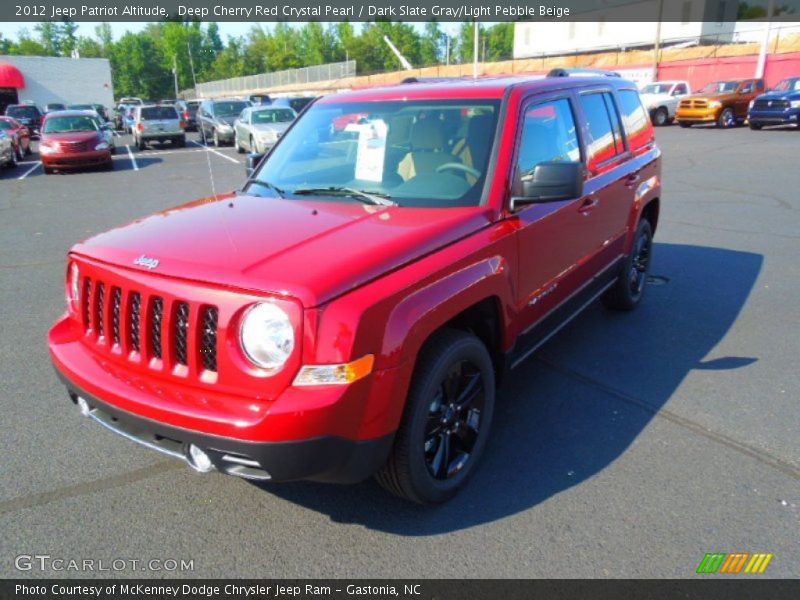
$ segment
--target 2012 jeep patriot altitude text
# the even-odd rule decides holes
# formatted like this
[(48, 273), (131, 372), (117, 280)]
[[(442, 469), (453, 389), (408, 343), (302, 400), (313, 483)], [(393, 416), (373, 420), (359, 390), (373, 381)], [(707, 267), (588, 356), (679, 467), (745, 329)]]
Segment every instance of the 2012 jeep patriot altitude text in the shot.
[(67, 313), (49, 331), (50, 354), (72, 397), (85, 415), (132, 440), (184, 459), (198, 471), (216, 470), (251, 479), (356, 482), (372, 474), (390, 491), (417, 502), (436, 503), (452, 497), (471, 475), (488, 441), (498, 380), (601, 294), (608, 307), (631, 310), (642, 300), (659, 210), (661, 160), (650, 122), (633, 84), (613, 76), (577, 76), (561, 71), (539, 81), (524, 77), (409, 84), (328, 96), (317, 100), (290, 128), (239, 193), (200, 200), (101, 234), (75, 246), (69, 254), (66, 278)]

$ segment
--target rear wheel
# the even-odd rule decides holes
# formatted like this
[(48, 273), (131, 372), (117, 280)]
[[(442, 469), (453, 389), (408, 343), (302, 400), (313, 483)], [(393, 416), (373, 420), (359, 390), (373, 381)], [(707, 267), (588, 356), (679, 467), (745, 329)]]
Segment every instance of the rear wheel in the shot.
[(15, 148), (11, 147), (10, 159), (6, 164), (7, 169), (12, 169), (17, 167), (17, 154)]
[(181, 136), (183, 137), (175, 138), (174, 143), (177, 147), (182, 148), (186, 146), (186, 140), (185, 136)]
[(749, 124), (749, 128), (752, 130), (761, 130), (763, 126), (759, 124), (751, 122)]
[(424, 504), (441, 503), (453, 497), (467, 481), (474, 471), (488, 439), (495, 399), (495, 382), (492, 361), (484, 344), (473, 334), (454, 330), (443, 330), (429, 340), (420, 353), (408, 396), (403, 418), (387, 463), (376, 475), (377, 481), (390, 492), (405, 499)]
[(30, 156), (32, 154), (32, 150), (31, 145), (29, 140), (24, 152), (26, 156)]
[(44, 174), (48, 175), (53, 174), (54, 170), (52, 168), (44, 166), (43, 168)]
[(631, 251), (625, 260), (617, 282), (603, 295), (603, 303), (609, 308), (616, 310), (631, 310), (638, 306), (644, 293), (652, 256), (652, 228), (648, 220), (642, 218), (637, 227)]
[(146, 150), (147, 145), (146, 144), (146, 143), (143, 139), (139, 138), (136, 141), (136, 145), (139, 150), (142, 151)]
[(653, 124), (657, 126), (663, 126), (667, 124), (669, 120), (669, 115), (667, 109), (664, 107), (660, 107), (654, 112), (653, 119)]

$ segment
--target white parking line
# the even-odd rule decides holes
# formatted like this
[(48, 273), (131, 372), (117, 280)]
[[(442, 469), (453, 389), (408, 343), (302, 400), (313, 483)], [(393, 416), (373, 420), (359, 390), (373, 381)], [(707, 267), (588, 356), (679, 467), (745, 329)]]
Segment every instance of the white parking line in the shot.
[(194, 140), (189, 140), (194, 144), (204, 149), (208, 152), (211, 152), (219, 156), (237, 164), (242, 164), (241, 162), (220, 152), (209, 147), (205, 146)]
[(37, 168), (41, 165), (41, 161), (36, 161), (36, 163), (22, 175), (17, 179), (20, 180), (24, 179)]
[(131, 150), (129, 145), (126, 145), (125, 147), (127, 151), (129, 157), (132, 163), (134, 170), (138, 172), (139, 168), (135, 158)]

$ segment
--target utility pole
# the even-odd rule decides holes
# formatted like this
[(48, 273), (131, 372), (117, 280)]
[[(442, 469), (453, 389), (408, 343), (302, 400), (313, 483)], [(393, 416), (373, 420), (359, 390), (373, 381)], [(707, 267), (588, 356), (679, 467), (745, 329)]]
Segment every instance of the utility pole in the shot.
[(177, 71), (177, 58), (176, 53), (173, 57), (173, 70), (174, 82), (175, 94), (175, 98), (178, 98), (179, 91)]
[(479, 23), (476, 21), (474, 21), (474, 32), (473, 55), (473, 78), (477, 79), (479, 72), (479, 58), (478, 54), (479, 50)]
[(195, 71), (193, 63), (193, 58), (189, 41), (187, 39), (187, 49), (190, 62), (191, 71), (195, 90), (195, 96), (196, 94), (196, 90), (197, 84)]
[(664, 0), (659, 0), (659, 10), (655, 40), (653, 64), (652, 81), (658, 81), (658, 70), (661, 40), (661, 32), (663, 16)]
[(767, 16), (764, 28), (764, 33), (758, 59), (755, 76), (757, 78), (763, 78), (765, 73), (767, 56), (771, 29), (772, 20), (774, 13), (774, 0), (769, 0), (767, 11)]
[(409, 70), (413, 70), (414, 68), (410, 62), (404, 57), (392, 42), (388, 36), (384, 35), (384, 40), (391, 50), (395, 55), (398, 59), (404, 69)]

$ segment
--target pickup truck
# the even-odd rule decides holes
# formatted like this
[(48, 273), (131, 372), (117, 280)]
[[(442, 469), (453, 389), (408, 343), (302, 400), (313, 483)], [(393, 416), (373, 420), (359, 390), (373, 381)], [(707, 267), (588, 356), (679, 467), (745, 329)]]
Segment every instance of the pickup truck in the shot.
[(695, 94), (684, 98), (680, 101), (676, 115), (676, 119), (681, 127), (686, 128), (696, 124), (714, 124), (719, 128), (729, 128), (742, 124), (747, 118), (749, 103), (757, 96), (765, 91), (764, 79), (744, 79), (713, 82), (706, 85)]
[(162, 143), (169, 142), (180, 147), (184, 147), (186, 143), (186, 137), (185, 132), (186, 124), (173, 105), (141, 105), (135, 107), (133, 111), (133, 128), (134, 143), (140, 150), (144, 150), (149, 143), (156, 142)]
[(679, 100), (691, 93), (691, 87), (688, 81), (660, 81), (647, 84), (640, 91), (642, 101), (649, 113), (653, 124), (657, 126), (662, 126), (670, 124), (674, 121)]
[[(308, 480), (353, 483), (372, 475), (389, 491), (413, 502), (436, 504), (451, 498), (472, 476), (487, 445), (500, 381), (597, 298), (611, 309), (632, 310), (644, 297), (660, 209), (662, 158), (647, 114), (634, 83), (606, 75), (575, 76), (561, 68), (547, 78), (511, 77), (406, 84), (326, 96), (315, 100), (292, 124), (238, 192), (201, 199), (92, 237), (70, 249), (65, 271), (66, 311), (49, 332), (50, 356), (81, 414), (134, 442), (183, 460), (198, 472), (215, 471), (257, 481)], [(334, 120), (356, 115), (345, 128), (332, 134)]]

